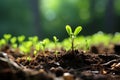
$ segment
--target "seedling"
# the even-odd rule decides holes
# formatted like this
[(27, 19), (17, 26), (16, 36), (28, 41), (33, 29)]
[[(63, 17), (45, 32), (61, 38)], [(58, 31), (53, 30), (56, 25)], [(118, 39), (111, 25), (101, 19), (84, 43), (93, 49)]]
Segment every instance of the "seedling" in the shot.
[(11, 44), (13, 48), (17, 48), (17, 42), (16, 44), (17, 38), (16, 37), (12, 37), (10, 40)]
[(46, 42), (44, 40), (40, 42), (42, 51), (44, 52), (45, 50)]
[(6, 43), (5, 39), (1, 39), (0, 42), (0, 47), (3, 47), (1, 46), (6, 45)]
[(26, 54), (29, 55), (30, 51), (31, 53), (32, 42), (30, 41), (24, 41), (21, 45), (20, 43), (19, 49)]
[(59, 40), (56, 36), (53, 36), (53, 38), (55, 45), (55, 52), (56, 56), (58, 53), (57, 48), (57, 44)]
[(49, 39), (45, 38), (47, 39), (44, 39), (44, 40), (40, 42), (42, 51), (43, 51), (43, 56), (45, 54), (45, 50), (47, 43), (48, 45)]
[(7, 44), (8, 44), (10, 39), (12, 35), (10, 34), (4, 34), (3, 36)]
[(36, 36), (31, 37), (28, 38), (30, 42), (31, 40), (33, 44), (36, 44), (37, 43), (39, 38)]
[(41, 47), (41, 43), (38, 43), (34, 45), (35, 50), (34, 50), (33, 54), (35, 55), (33, 56), (36, 56), (38, 52), (39, 52)]
[(53, 36), (53, 38), (55, 45), (55, 50), (57, 48), (57, 44), (59, 40), (56, 36)]
[(23, 35), (22, 35), (18, 37), (18, 41), (20, 45), (25, 39), (25, 36)]
[(74, 50), (74, 40), (78, 34), (79, 34), (82, 29), (82, 27), (80, 26), (76, 27), (76, 28), (73, 33), (71, 27), (72, 26), (66, 25), (66, 30), (71, 40), (71, 45), (72, 43), (71, 49), (72, 47), (72, 53)]

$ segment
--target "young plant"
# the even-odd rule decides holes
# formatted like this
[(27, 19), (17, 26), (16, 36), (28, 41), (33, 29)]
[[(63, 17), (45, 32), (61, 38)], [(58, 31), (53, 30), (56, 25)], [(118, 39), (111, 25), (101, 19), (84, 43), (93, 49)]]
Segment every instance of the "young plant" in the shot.
[(34, 47), (34, 53), (33, 51), (34, 56), (36, 56), (38, 52), (39, 52), (41, 47), (41, 42), (40, 44), (39, 42), (35, 44)]
[(39, 39), (38, 36), (35, 36), (31, 37), (28, 38), (30, 42), (31, 40), (33, 44), (36, 44), (37, 43)]
[(0, 42), (0, 47), (3, 47), (1, 46), (6, 45), (6, 43), (5, 39), (1, 39)]
[(13, 48), (17, 48), (17, 42), (16, 44), (17, 38), (15, 37), (13, 37), (10, 39), (11, 45)]
[(9, 41), (12, 36), (11, 34), (4, 34), (3, 36), (6, 42), (6, 44), (9, 44)]
[(44, 40), (40, 42), (42, 51), (43, 51), (43, 56), (45, 53), (46, 45), (47, 45), (49, 41), (50, 40), (46, 38), (45, 40), (44, 38)]
[(53, 38), (55, 45), (55, 50), (57, 48), (57, 44), (59, 40), (56, 36), (53, 36)]
[(72, 53), (74, 50), (74, 40), (78, 34), (79, 34), (82, 29), (82, 27), (80, 26), (76, 27), (73, 33), (73, 30), (72, 32), (71, 26), (67, 25), (66, 26), (66, 30), (71, 40), (72, 47), (71, 45)]
[(21, 43), (25, 40), (25, 36), (23, 35), (19, 36), (18, 35), (18, 40), (19, 44), (23, 44)]
[(57, 48), (57, 44), (59, 40), (56, 36), (53, 36), (53, 38), (55, 45), (55, 52), (56, 56), (58, 53)]
[(31, 51), (32, 43), (31, 41), (24, 41), (24, 43), (23, 41), (21, 45), (19, 45), (20, 52), (21, 50), (25, 55), (29, 55)]

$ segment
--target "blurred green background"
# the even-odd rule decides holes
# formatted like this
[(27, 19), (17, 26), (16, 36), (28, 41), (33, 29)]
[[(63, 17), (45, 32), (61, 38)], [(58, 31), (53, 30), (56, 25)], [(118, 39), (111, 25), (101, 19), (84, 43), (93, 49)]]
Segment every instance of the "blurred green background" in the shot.
[(83, 35), (89, 35), (95, 33), (99, 31), (104, 31), (102, 32), (110, 33), (119, 32), (120, 30), (120, 0), (0, 0), (0, 36), (1, 38), (3, 34), (8, 33), (9, 33), (15, 36), (21, 35), (32, 36), (37, 35), (42, 39), (46, 37), (51, 38), (52, 40), (52, 36), (56, 36), (61, 40), (67, 37), (67, 34), (65, 30), (65, 25), (69, 24), (70, 25), (71, 25), (73, 29), (77, 26), (79, 25), (83, 26), (83, 29), (81, 33)]

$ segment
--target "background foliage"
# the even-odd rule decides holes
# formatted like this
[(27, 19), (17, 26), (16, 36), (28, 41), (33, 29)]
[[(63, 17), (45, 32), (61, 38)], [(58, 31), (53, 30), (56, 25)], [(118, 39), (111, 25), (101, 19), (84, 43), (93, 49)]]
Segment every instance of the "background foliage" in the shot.
[(97, 32), (99, 31), (103, 31), (107, 33), (112, 33), (120, 31), (120, 7), (120, 0), (0, 0), (0, 35), (2, 38), (2, 35), (6, 33), (10, 33), (13, 35), (20, 35), (25, 34), (23, 35), (29, 36), (38, 35), (41, 39), (46, 37), (51, 38), (55, 35), (56, 36), (61, 40), (67, 36), (67, 34), (65, 30), (65, 26), (68, 24), (72, 26), (73, 30), (76, 26), (80, 25), (83, 26), (83, 30), (81, 33), (81, 34), (86, 35), (92, 34)]

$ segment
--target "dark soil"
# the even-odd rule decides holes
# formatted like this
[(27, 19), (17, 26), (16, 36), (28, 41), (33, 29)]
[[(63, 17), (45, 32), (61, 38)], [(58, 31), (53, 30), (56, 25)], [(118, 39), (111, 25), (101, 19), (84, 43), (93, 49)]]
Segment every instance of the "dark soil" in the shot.
[(18, 50), (13, 50), (8, 46), (5, 47), (1, 49), (0, 58), (0, 80), (120, 80), (120, 45), (113, 45), (113, 44), (108, 47), (106, 47), (102, 45), (96, 46), (92, 46), (89, 51), (78, 50), (70, 51), (66, 51), (62, 49), (59, 51), (57, 55), (56, 55), (54, 51), (45, 51), (45, 53), (40, 52), (35, 56), (31, 54), (31, 60), (27, 60), (25, 55), (21, 55)]

